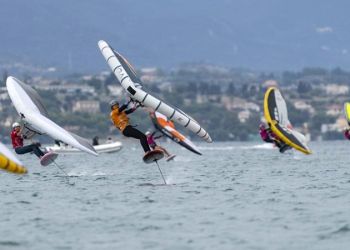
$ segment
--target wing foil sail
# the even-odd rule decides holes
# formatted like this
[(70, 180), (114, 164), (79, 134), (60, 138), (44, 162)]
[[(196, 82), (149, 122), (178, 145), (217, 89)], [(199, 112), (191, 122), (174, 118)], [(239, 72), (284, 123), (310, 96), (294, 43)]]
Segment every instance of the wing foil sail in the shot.
[(7, 89), (10, 97), (26, 128), (41, 134), (45, 134), (49, 136), (54, 139), (61, 141), (81, 150), (88, 153), (93, 155), (97, 155), (96, 151), (90, 143), (85, 139), (69, 132), (64, 129), (48, 118), (48, 114), (39, 96), (35, 90), (29, 86), (24, 83), (13, 77), (8, 77), (6, 83)]
[(190, 130), (208, 142), (213, 142), (209, 134), (205, 129), (201, 127), (199, 123), (182, 111), (169, 105), (163, 101), (162, 101), (143, 90), (141, 86), (142, 86), (140, 79), (136, 76), (136, 72), (131, 65), (125, 58), (112, 48), (104, 41), (100, 40), (98, 43), (100, 50), (115, 76), (131, 98), (143, 104), (144, 106), (152, 108), (154, 111), (158, 111), (166, 116), (170, 119)]
[(281, 93), (278, 89), (274, 87), (270, 87), (265, 93), (264, 104), (264, 115), (267, 122), (271, 129), (277, 136), (281, 140), (290, 146), (306, 154), (311, 154), (311, 151), (307, 145), (305, 136), (298, 132), (293, 129), (290, 122), (288, 118), (287, 106), (285, 101)]

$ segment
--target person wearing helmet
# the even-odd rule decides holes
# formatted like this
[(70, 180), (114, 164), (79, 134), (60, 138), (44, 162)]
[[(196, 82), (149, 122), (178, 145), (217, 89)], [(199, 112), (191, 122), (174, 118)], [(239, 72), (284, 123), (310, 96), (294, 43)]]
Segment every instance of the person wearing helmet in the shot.
[(99, 145), (99, 138), (100, 137), (96, 136), (92, 139), (92, 145), (95, 146)]
[(346, 139), (350, 140), (350, 128), (345, 128), (344, 131), (344, 135)]
[(259, 126), (259, 132), (262, 139), (264, 141), (268, 143), (272, 143), (276, 146), (278, 147), (280, 152), (283, 153), (287, 150), (290, 149), (290, 146), (280, 140), (272, 131), (270, 127), (266, 128), (266, 127), (262, 122)]
[(161, 150), (165, 153), (167, 157), (171, 156), (171, 154), (164, 148), (158, 145), (155, 141), (157, 139), (161, 138), (162, 136), (163, 135), (157, 136), (155, 138), (156, 131), (152, 133), (149, 131), (148, 130), (145, 134), (147, 138), (147, 142), (149, 146), (153, 149), (157, 149)]
[(145, 153), (149, 152), (151, 151), (149, 145), (148, 145), (146, 136), (140, 131), (129, 124), (129, 119), (127, 115), (132, 113), (139, 107), (135, 105), (132, 109), (127, 109), (131, 101), (131, 99), (128, 103), (121, 105), (123, 106), (119, 106), (119, 102), (115, 100), (114, 100), (110, 102), (110, 103), (111, 110), (110, 117), (112, 121), (116, 128), (117, 128), (121, 131), (124, 136), (139, 139), (142, 147)]
[(33, 143), (29, 145), (24, 146), (23, 142), (26, 137), (22, 135), (21, 125), (17, 122), (15, 122), (12, 126), (11, 137), (12, 145), (14, 149), (17, 154), (24, 154), (33, 152), (38, 158), (41, 158), (45, 154), (41, 151), (40, 147), (40, 143)]
[(259, 132), (262, 139), (264, 141), (268, 143), (272, 143), (274, 142), (270, 135), (271, 135), (271, 132), (269, 128), (268, 130), (262, 122), (259, 126)]

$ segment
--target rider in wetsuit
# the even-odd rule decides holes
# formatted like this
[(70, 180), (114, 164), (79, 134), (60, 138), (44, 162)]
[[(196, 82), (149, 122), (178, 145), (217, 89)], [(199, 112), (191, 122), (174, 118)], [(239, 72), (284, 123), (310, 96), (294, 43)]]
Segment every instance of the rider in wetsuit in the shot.
[(19, 123), (15, 122), (12, 126), (11, 137), (12, 145), (14, 149), (17, 154), (25, 154), (33, 152), (38, 158), (41, 158), (45, 154), (41, 151), (40, 147), (40, 143), (33, 143), (29, 145), (24, 146), (23, 142), (25, 138), (22, 134), (21, 127)]
[(350, 140), (350, 128), (345, 128), (344, 130), (344, 134), (345, 138), (348, 138), (346, 139)]
[(264, 124), (261, 123), (259, 127), (259, 132), (262, 139), (264, 141), (268, 143), (273, 143), (278, 147), (280, 152), (283, 153), (288, 149), (290, 149), (290, 146), (280, 140), (279, 139), (271, 130), (270, 127), (266, 128)]
[(129, 104), (131, 101), (121, 106), (119, 106), (119, 102), (115, 100), (114, 100), (110, 102), (111, 111), (110, 116), (110, 117), (112, 121), (116, 128), (117, 128), (121, 131), (124, 136), (139, 139), (145, 153), (151, 151), (149, 145), (148, 145), (146, 136), (140, 131), (129, 124), (129, 119), (127, 115), (132, 113), (139, 107), (137, 106), (136, 106), (130, 109), (127, 109)]
[(157, 139), (163, 136), (159, 136), (155, 137), (156, 131), (152, 133), (148, 131), (147, 131), (145, 135), (146, 135), (147, 139), (147, 141), (149, 145), (152, 149), (158, 149), (163, 151), (167, 156), (168, 158), (170, 155), (170, 153), (164, 148), (158, 145), (155, 141), (155, 139)]

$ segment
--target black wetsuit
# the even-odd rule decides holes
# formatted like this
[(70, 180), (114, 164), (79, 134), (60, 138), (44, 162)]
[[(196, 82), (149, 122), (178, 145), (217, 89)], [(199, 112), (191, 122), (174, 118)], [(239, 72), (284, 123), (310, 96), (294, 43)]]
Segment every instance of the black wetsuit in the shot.
[(39, 158), (45, 154), (41, 151), (41, 150), (37, 144), (31, 144), (29, 145), (15, 148), (15, 152), (18, 154), (24, 154), (32, 152)]
[[(123, 135), (127, 137), (131, 137), (137, 139), (139, 139), (145, 153), (146, 152), (151, 151), (151, 150), (147, 142), (147, 138), (144, 133), (143, 133), (137, 129), (130, 125), (127, 125), (123, 131)], [(125, 110), (125, 114), (127, 114), (127, 115), (132, 113), (137, 109), (135, 108), (130, 108), (132, 109), (124, 110), (126, 109), (128, 105), (126, 103), (119, 108), (119, 111), (120, 113)]]

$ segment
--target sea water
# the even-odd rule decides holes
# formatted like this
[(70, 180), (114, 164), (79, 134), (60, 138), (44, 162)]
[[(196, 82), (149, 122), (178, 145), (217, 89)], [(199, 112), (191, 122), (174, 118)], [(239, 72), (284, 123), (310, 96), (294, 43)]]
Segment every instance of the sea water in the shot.
[(168, 184), (164, 185), (156, 164), (145, 165), (142, 161), (142, 152), (139, 144), (126, 141), (121, 152), (110, 154), (103, 154), (97, 157), (84, 154), (58, 157), (57, 162), (70, 177), (66, 177), (56, 166), (41, 167), (33, 154), (19, 157), (28, 166), (29, 175), (19, 176), (1, 172), (0, 177), (1, 188), (0, 195), (1, 210), (0, 219), (0, 249), (142, 249), (327, 249), (350, 249), (350, 145), (348, 141), (311, 143), (313, 154), (308, 156), (292, 151), (281, 154), (276, 150), (258, 143), (198, 143), (203, 156), (195, 155), (173, 143), (163, 145), (178, 156), (170, 163), (163, 160), (159, 162)]

